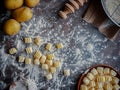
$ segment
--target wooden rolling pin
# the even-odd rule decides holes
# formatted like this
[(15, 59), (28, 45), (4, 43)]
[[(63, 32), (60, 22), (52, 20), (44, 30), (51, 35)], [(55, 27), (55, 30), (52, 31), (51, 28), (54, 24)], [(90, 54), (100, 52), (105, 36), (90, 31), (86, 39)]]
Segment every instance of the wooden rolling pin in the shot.
[(84, 5), (85, 2), (86, 4), (87, 0), (69, 0), (69, 2), (65, 4), (65, 7), (63, 11), (59, 11), (59, 13), (58, 13), (61, 18), (66, 19), (68, 14), (72, 13), (76, 12), (74, 11), (80, 9), (78, 8)]

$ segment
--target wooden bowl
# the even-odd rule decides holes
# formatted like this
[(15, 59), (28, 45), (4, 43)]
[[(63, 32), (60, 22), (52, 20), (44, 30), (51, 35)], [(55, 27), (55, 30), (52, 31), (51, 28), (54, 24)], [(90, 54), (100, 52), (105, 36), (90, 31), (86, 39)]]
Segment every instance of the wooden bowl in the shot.
[[(117, 74), (116, 78), (117, 76), (120, 80), (120, 73), (112, 67), (108, 65), (104, 65), (100, 64), (99, 65), (95, 65), (88, 68), (89, 69), (85, 71), (80, 77), (79, 82), (78, 80), (78, 85), (77, 90), (80, 90), (80, 87), (83, 82), (83, 79), (87, 74), (89, 72), (94, 68), (100, 67), (109, 68), (112, 70), (114, 70)], [(120, 81), (119, 84), (120, 86)]]

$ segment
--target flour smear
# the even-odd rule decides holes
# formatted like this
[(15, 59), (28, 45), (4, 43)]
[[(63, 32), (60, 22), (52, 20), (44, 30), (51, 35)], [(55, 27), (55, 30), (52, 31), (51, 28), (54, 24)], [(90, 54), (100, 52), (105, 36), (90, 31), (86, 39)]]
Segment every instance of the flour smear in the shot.
[[(68, 19), (66, 20), (62, 20), (55, 17), (58, 17), (51, 14), (56, 12), (56, 9), (52, 11), (48, 14), (50, 15), (44, 14), (45, 7), (46, 8), (50, 7), (51, 3), (55, 3), (58, 1), (54, 0), (50, 2), (48, 6), (45, 4), (45, 0), (40, 3), (47, 6), (38, 5), (34, 10), (34, 14), (35, 13), (33, 17), (29, 22), (23, 23), (22, 24), (22, 29), (19, 33), (18, 35), (10, 37), (8, 36), (4, 36), (4, 38), (1, 44), (0, 45), (0, 62), (1, 78), (0, 85), (1, 89), (5, 88), (10, 82), (10, 81), (14, 81), (21, 80), (21, 76), (27, 79), (31, 79), (35, 80), (38, 90), (72, 90), (72, 87), (75, 87), (79, 78), (79, 75), (85, 71), (89, 66), (96, 64), (106, 64), (110, 62), (106, 60), (105, 59), (109, 57), (114, 60), (113, 57), (103, 52), (113, 45), (114, 46), (115, 44), (110, 41), (103, 36), (100, 32), (77, 16), (76, 15), (77, 13), (72, 16), (76, 16)], [(64, 44), (64, 48), (57, 51), (54, 47), (52, 52), (54, 52), (57, 60), (58, 59), (63, 62), (62, 63), (62, 67), (56, 70), (58, 71), (53, 75), (53, 79), (48, 81), (45, 77), (45, 73), (41, 68), (40, 66), (30, 65), (26, 65), (22, 63), (18, 63), (16, 58), (20, 55), (22, 55), (26, 57), (32, 57), (31, 55), (27, 55), (24, 50), (26, 46), (31, 46), (33, 47), (33, 51), (39, 50), (43, 53), (46, 53), (43, 47), (48, 42), (55, 44), (56, 43), (60, 42)], [(33, 38), (39, 36), (42, 38), (42, 42), (40, 46), (39, 47), (34, 45), (35, 44), (24, 44), (23, 40), (26, 36)], [(15, 55), (9, 55), (6, 50), (10, 48), (14, 46), (18, 49), (18, 53)], [(68, 78), (63, 75), (63, 70), (66, 68), (71, 70), (71, 74)], [(36, 14), (42, 9), (39, 7), (43, 7), (43, 13), (39, 15)], [(5, 77), (9, 81), (8, 84), (5, 80)], [(6, 42), (10, 42), (10, 45), (6, 44)], [(117, 58), (119, 57), (115, 56), (113, 56)]]

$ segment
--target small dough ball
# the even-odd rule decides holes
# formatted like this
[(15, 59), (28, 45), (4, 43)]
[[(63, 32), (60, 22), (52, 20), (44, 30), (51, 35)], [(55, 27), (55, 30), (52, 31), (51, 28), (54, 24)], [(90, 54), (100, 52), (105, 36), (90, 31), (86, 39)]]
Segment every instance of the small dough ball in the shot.
[(59, 61), (54, 61), (53, 64), (55, 67), (60, 67), (61, 66), (61, 62)]
[[(5, 0), (4, 3), (6, 8), (9, 9), (9, 10), (18, 8), (22, 6), (24, 2), (24, 0)], [(35, 0), (33, 0), (33, 1), (34, 1)]]
[(47, 60), (45, 61), (48, 66), (52, 66), (53, 65), (53, 61), (51, 60)]
[(42, 64), (42, 69), (46, 70), (50, 69), (49, 68), (47, 64)]
[(69, 69), (65, 69), (64, 72), (64, 76), (70, 76), (70, 70)]
[(34, 7), (41, 1), (39, 0), (25, 0), (25, 5), (29, 7)]
[(50, 67), (50, 73), (55, 73), (56, 71), (56, 67)]
[(34, 62), (35, 65), (40, 65), (40, 63), (39, 59), (35, 59)]
[(15, 10), (14, 10), (12, 14), (13, 18), (19, 22), (23, 22), (27, 21), (31, 19), (33, 15), (32, 10), (28, 7), (24, 7), (26, 6), (22, 7), (21, 7)]
[(49, 80), (53, 79), (52, 78), (52, 74), (50, 73), (46, 75), (46, 78)]
[(4, 28), (4, 32), (9, 35), (15, 35), (19, 32), (21, 27), (19, 23), (20, 22), (15, 21), (17, 20), (11, 19), (7, 21), (6, 21), (3, 28)]

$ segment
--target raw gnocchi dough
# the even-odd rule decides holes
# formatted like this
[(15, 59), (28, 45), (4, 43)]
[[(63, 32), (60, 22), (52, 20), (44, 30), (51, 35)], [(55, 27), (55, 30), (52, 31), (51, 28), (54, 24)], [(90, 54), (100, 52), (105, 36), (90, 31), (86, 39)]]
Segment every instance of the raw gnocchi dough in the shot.
[(62, 43), (57, 43), (56, 46), (57, 49), (60, 49), (64, 47)]
[(25, 64), (31, 64), (31, 58), (25, 58)]
[(39, 59), (40, 59), (40, 58), (42, 55), (40, 51), (36, 51), (34, 55), (34, 58)]
[(23, 56), (19, 56), (19, 58), (18, 62), (24, 62), (25, 61), (25, 57)]
[(52, 47), (52, 44), (50, 43), (49, 42), (46, 46), (46, 50), (50, 51)]
[(53, 79), (52, 78), (52, 74), (50, 73), (46, 75), (46, 78), (49, 80)]
[(27, 47), (26, 49), (26, 53), (29, 54), (31, 54), (33, 52), (32, 47)]
[(64, 69), (64, 76), (70, 76), (70, 69)]
[(10, 55), (17, 53), (17, 49), (16, 48), (13, 48), (9, 49), (9, 54), (12, 54)]
[(46, 56), (48, 60), (53, 60), (55, 56), (54, 57), (54, 53), (50, 54), (46, 54), (48, 55)]
[(41, 41), (40, 37), (38, 37), (34, 39), (34, 43), (37, 45), (39, 45)]
[(24, 37), (24, 42), (27, 43), (32, 43), (32, 38), (30, 37), (26, 37), (25, 39)]

